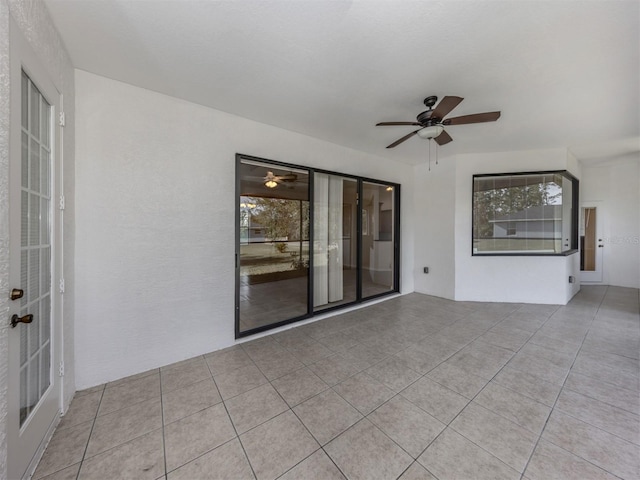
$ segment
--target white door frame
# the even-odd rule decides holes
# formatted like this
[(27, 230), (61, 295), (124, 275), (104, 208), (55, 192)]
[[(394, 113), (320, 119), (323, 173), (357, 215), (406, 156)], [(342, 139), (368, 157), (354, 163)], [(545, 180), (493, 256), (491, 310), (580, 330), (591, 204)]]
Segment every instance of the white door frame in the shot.
[(604, 210), (602, 201), (588, 201), (580, 203), (580, 216), (579, 223), (580, 235), (582, 235), (584, 228), (582, 214), (584, 208), (596, 208), (596, 234), (595, 257), (596, 268), (595, 271), (580, 271), (580, 277), (581, 283), (603, 283), (603, 257), (604, 239), (603, 235), (604, 225)]
[[(20, 273), (21, 153), (21, 79), (23, 69), (51, 105), (51, 202), (49, 216), (51, 236), (51, 374), (50, 385), (35, 409), (21, 427), (19, 418), (20, 400), (19, 356), (20, 328), (8, 328), (8, 362), (7, 421), (7, 472), (9, 478), (30, 478), (60, 418), (62, 399), (62, 379), (57, 373), (62, 357), (62, 295), (58, 287), (58, 279), (62, 278), (62, 232), (61, 211), (58, 206), (62, 190), (61, 177), (62, 167), (61, 128), (58, 124), (58, 117), (62, 103), (59, 87), (53, 82), (14, 20), (9, 19), (10, 56), (9, 193), (9, 289), (19, 286)], [(10, 302), (8, 318), (19, 311), (19, 302)]]

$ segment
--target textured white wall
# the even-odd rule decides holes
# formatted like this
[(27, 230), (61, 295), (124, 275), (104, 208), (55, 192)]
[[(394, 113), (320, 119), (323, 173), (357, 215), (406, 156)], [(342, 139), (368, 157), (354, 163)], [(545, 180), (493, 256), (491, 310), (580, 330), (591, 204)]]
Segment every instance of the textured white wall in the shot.
[[(415, 259), (415, 289), (420, 292), (460, 300), (548, 303), (565, 304), (579, 288), (579, 284), (568, 285), (568, 272), (576, 272), (576, 255), (565, 257), (471, 257), (472, 203), (472, 178), (474, 174), (570, 169), (575, 176), (581, 176), (575, 160), (563, 149), (551, 150), (458, 155), (441, 159), (438, 166), (433, 165), (430, 172), (426, 166), (415, 167), (416, 228)], [(428, 275), (422, 274), (422, 266), (432, 267)]]
[(64, 141), (67, 212), (65, 223), (65, 263), (64, 268), (67, 273), (67, 292), (64, 299), (65, 307), (64, 349), (67, 374), (64, 379), (64, 401), (67, 406), (75, 390), (73, 364), (73, 278), (72, 271), (74, 224), (73, 201), (74, 143), (74, 78), (72, 66), (63, 44), (50, 19), (48, 12), (40, 0), (0, 0), (0, 478), (6, 478), (6, 399), (7, 338), (8, 312), (7, 300), (9, 295), (8, 272), (8, 174), (9, 104), (10, 93), (9, 76), (9, 15), (14, 18), (22, 33), (28, 41), (53, 81), (64, 95), (64, 109), (67, 115), (67, 124)]
[(487, 257), (471, 255), (472, 243), (472, 174), (559, 170), (572, 169), (571, 173), (579, 179), (580, 173), (565, 149), (459, 155), (456, 160), (456, 215), (455, 300), (541, 303), (546, 304), (565, 304), (577, 284), (569, 285), (567, 272), (574, 270), (575, 254), (565, 257), (523, 256), (503, 257), (495, 256)]
[[(77, 288), (76, 365), (79, 389), (234, 344), (235, 153), (240, 153), (402, 183), (402, 197), (411, 199), (411, 167), (396, 164), (358, 152), (84, 72), (76, 71), (77, 125), (77, 216), (76, 269)], [(402, 202), (402, 292), (413, 291), (412, 201)]]
[(583, 180), (581, 184), (581, 201), (588, 202), (596, 201), (602, 202), (603, 224), (603, 284), (636, 288), (640, 288), (640, 154), (635, 154), (594, 165), (583, 167)]
[[(428, 162), (415, 167), (415, 221), (415, 292), (453, 299), (455, 294), (455, 228), (455, 158), (445, 158), (440, 160), (437, 166), (433, 161), (430, 170)], [(423, 267), (429, 267), (429, 274), (424, 274)]]

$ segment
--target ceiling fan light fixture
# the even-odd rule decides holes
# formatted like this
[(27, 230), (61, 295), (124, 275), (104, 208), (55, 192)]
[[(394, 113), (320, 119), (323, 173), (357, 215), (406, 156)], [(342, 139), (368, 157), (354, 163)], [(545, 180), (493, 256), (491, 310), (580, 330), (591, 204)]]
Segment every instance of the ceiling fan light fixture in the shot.
[(438, 136), (443, 132), (444, 128), (442, 125), (434, 125), (423, 128), (416, 133), (421, 138), (426, 139), (430, 139), (434, 138)]
[(267, 188), (274, 188), (277, 186), (277, 182), (272, 179), (268, 179), (264, 184)]

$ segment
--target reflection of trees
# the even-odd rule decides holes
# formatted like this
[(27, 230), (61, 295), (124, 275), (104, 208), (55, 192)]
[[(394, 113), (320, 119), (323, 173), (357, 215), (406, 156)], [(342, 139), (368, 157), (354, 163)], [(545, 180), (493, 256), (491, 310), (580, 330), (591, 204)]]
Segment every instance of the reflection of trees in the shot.
[(280, 239), (291, 241), (300, 240), (308, 240), (309, 230), (309, 201), (269, 198), (248, 197), (248, 200), (255, 205), (251, 210), (251, 221), (260, 225), (265, 231), (265, 238), (272, 241)]
[(484, 238), (493, 236), (493, 226), (490, 222), (498, 217), (519, 212), (528, 208), (553, 204), (557, 198), (561, 198), (562, 177), (555, 174), (552, 181), (535, 183), (531, 185), (516, 186), (474, 191), (474, 223), (474, 238)]

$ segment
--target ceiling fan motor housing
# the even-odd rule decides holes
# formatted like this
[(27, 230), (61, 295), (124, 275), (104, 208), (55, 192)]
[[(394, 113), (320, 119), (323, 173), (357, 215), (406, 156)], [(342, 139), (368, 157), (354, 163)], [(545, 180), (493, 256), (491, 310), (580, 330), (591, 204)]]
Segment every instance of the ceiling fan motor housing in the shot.
[(434, 118), (431, 118), (433, 111), (434, 110), (428, 110), (421, 113), (417, 116), (417, 122), (425, 126), (430, 126), (435, 124), (438, 123), (438, 119)]

